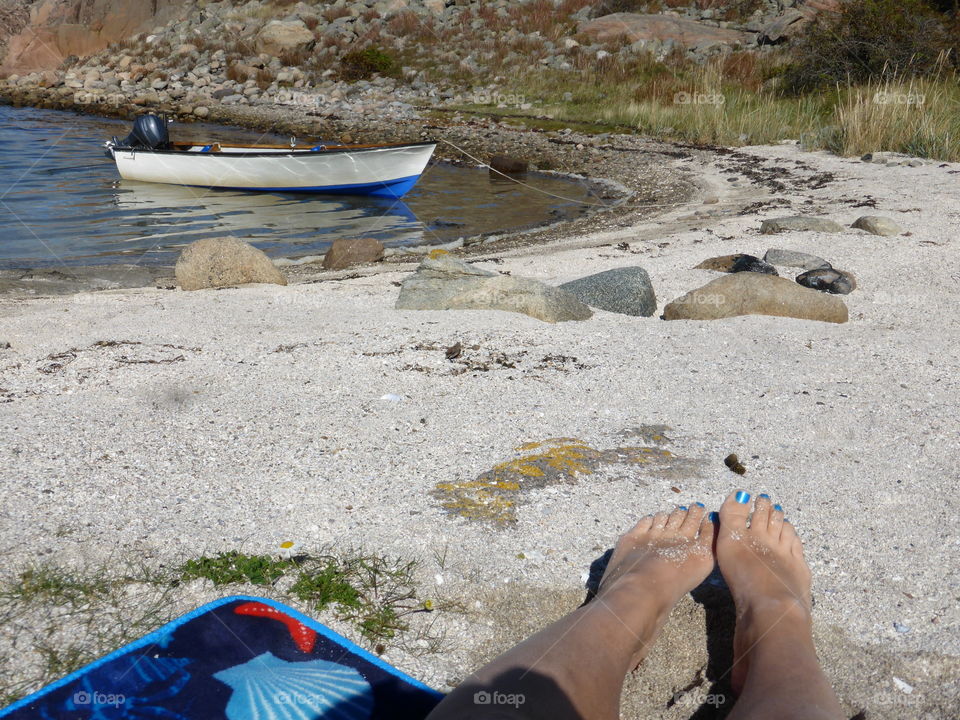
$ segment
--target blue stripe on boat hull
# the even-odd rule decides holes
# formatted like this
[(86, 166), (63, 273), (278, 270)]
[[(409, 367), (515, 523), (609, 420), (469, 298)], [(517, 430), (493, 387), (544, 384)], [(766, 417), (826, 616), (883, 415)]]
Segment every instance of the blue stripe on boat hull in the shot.
[(289, 192), (366, 195), (399, 199), (411, 189), (419, 179), (420, 175), (414, 175), (387, 181), (382, 181), (370, 183), (324, 186), (294, 187), (240, 187), (218, 186), (214, 189), (248, 191), (277, 192)]

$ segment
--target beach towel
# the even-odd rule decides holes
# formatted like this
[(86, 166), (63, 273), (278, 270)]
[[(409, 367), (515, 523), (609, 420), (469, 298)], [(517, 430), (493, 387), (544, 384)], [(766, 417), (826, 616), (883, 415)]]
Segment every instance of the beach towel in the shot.
[(408, 676), (328, 628), (280, 603), (258, 597), (234, 596), (209, 603), (0, 711), (3, 720), (220, 720), (422, 720), (443, 697), (440, 693)]

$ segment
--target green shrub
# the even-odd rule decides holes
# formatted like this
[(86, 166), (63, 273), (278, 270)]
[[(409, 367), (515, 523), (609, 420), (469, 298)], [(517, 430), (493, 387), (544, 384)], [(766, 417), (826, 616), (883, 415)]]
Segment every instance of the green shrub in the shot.
[(353, 81), (370, 79), (375, 73), (384, 76), (397, 76), (399, 72), (399, 65), (393, 57), (379, 48), (369, 47), (362, 50), (354, 50), (343, 55), (340, 61), (340, 74), (344, 80)]
[(955, 65), (959, 41), (952, 19), (921, 0), (852, 0), (842, 5), (838, 13), (823, 13), (794, 47), (793, 60), (784, 73), (784, 89), (793, 94), (837, 84), (852, 84), (910, 76), (922, 76), (938, 73), (945, 65)]

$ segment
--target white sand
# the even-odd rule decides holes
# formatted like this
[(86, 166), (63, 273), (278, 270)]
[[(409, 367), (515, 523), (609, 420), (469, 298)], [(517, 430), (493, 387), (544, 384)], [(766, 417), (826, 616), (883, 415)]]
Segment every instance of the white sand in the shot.
[[(587, 322), (551, 325), (508, 312), (395, 312), (396, 284), (414, 267), (341, 282), (186, 293), (148, 289), (33, 300), (0, 300), (0, 367), (0, 437), (0, 482), (4, 492), (0, 541), (8, 568), (40, 556), (65, 560), (114, 557), (120, 549), (166, 559), (229, 548), (269, 553), (285, 538), (310, 546), (330, 542), (423, 559), (425, 583), (443, 577), (436, 594), (465, 601), (496, 596), (500, 585), (575, 601), (588, 566), (639, 514), (700, 500), (715, 508), (728, 491), (741, 485), (782, 503), (804, 539), (814, 576), (817, 622), (842, 637), (828, 661), (852, 711), (867, 703), (873, 717), (936, 717), (928, 707), (949, 707), (935, 677), (960, 655), (960, 341), (959, 166), (883, 167), (777, 145), (748, 151), (790, 166), (795, 159), (838, 176), (827, 187), (784, 195), (794, 206), (691, 223), (710, 230), (678, 230), (666, 221), (568, 242), (569, 246), (630, 241), (637, 255), (609, 247), (521, 250), (488, 267), (557, 283), (609, 268), (638, 264), (650, 271), (661, 305), (717, 276), (691, 267), (709, 256), (782, 247), (814, 253), (855, 274), (860, 288), (846, 298), (851, 322), (839, 325), (770, 317), (745, 317), (715, 322), (670, 322), (598, 312)], [(623, 444), (616, 432), (651, 422), (669, 424), (675, 454), (706, 460), (705, 471), (679, 481), (648, 475), (632, 481), (582, 475), (578, 483), (531, 492), (514, 528), (498, 530), (445, 515), (429, 492), (438, 482), (468, 480), (511, 456), (521, 442), (574, 436), (602, 449)], [(448, 653), (417, 658), (398, 651), (386, 658), (438, 686), (467, 673), (501, 612), (488, 601), (469, 618), (443, 617), (455, 641)], [(913, 235), (884, 238), (863, 233), (758, 235), (760, 219), (804, 212), (825, 214), (847, 226), (863, 213), (891, 216)], [(909, 662), (911, 695), (896, 690), (882, 667), (871, 677), (851, 676), (860, 644)], [(418, 344), (445, 346), (460, 340), (477, 359), (504, 352), (517, 366), (454, 376), (442, 350), (415, 350)], [(691, 169), (718, 191), (722, 209), (735, 192), (715, 168)], [(546, 355), (574, 356), (585, 369), (536, 368)], [(59, 371), (42, 373), (50, 355), (79, 348), (76, 359)], [(729, 452), (737, 452), (749, 471), (740, 479), (721, 462)], [(145, 345), (84, 350), (103, 340), (141, 342)], [(176, 359), (169, 364), (128, 364), (117, 359)], [(683, 687), (696, 665), (676, 670), (676, 685)], [(876, 208), (849, 207), (866, 196), (876, 198)], [(449, 548), (444, 570), (433, 555)], [(870, 687), (894, 698), (875, 702)]]

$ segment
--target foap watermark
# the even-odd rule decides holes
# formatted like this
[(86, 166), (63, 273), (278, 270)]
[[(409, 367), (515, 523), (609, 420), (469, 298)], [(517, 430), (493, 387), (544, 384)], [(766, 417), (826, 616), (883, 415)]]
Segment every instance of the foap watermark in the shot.
[(490, 105), (500, 107), (524, 107), (528, 108), (532, 105), (526, 101), (525, 95), (514, 93), (505, 93), (494, 90), (475, 90), (461, 97), (463, 103), (477, 105)]
[(679, 706), (685, 708), (701, 707), (705, 705), (717, 708), (727, 703), (727, 697), (723, 694), (708, 693), (702, 690), (694, 690), (689, 692), (685, 692), (675, 693), (671, 701), (667, 706)]
[(121, 93), (100, 93), (89, 91), (79, 91), (74, 94), (73, 100), (76, 105), (108, 105), (116, 107), (121, 106), (126, 100), (125, 96)]
[(92, 690), (90, 691), (79, 691), (74, 694), (72, 699), (75, 706), (111, 706), (117, 709), (127, 701), (125, 695), (117, 693), (109, 693)]
[(517, 693), (504, 693), (497, 691), (487, 691), (479, 691), (474, 694), (474, 705), (509, 705), (518, 708), (525, 703), (525, 695)]
[(294, 691), (288, 692), (280, 692), (274, 695), (274, 702), (278, 705), (301, 705), (311, 707), (323, 707), (327, 702), (324, 696), (319, 694)]
[(708, 105), (719, 106), (725, 103), (725, 96), (721, 93), (712, 93), (690, 92), (682, 91), (674, 94), (673, 103), (679, 105)]
[(302, 107), (322, 107), (328, 104), (328, 99), (326, 95), (322, 94), (309, 93), (298, 91), (285, 89), (281, 89), (277, 93), (274, 100), (275, 104), (288, 105)]
[(872, 100), (874, 104), (881, 105), (897, 105), (920, 106), (925, 104), (925, 95), (919, 93), (909, 92), (878, 91), (874, 95)]

